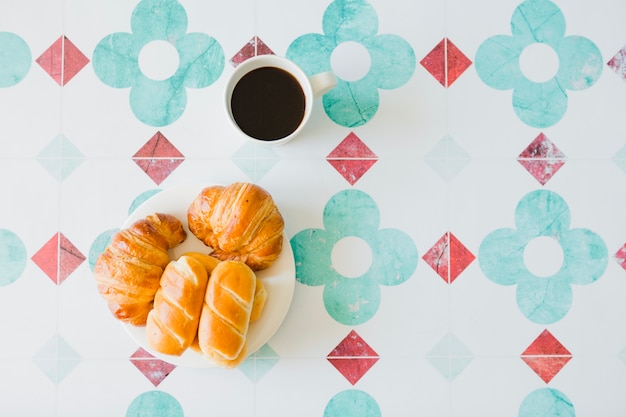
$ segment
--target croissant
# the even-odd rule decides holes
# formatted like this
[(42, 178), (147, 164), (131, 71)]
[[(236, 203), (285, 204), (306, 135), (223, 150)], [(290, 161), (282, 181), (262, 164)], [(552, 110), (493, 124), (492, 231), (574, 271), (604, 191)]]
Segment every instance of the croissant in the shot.
[(119, 320), (136, 325), (145, 325), (148, 313), (152, 308), (155, 294), (159, 287), (159, 282), (164, 269), (170, 261), (167, 251), (185, 240), (186, 234), (181, 223), (176, 217), (166, 214), (154, 213), (117, 232), (103, 252), (97, 259), (93, 269), (98, 291), (107, 302), (111, 313)]
[(172, 261), (166, 266), (160, 281), (160, 287), (156, 293), (154, 301), (154, 307), (147, 316), (146, 333), (148, 342), (151, 347), (161, 353), (173, 355), (180, 355), (189, 347), (196, 337), (200, 315), (202, 308), (208, 280), (208, 274), (204, 265), (194, 257), (182, 255), (178, 260)]
[(234, 183), (226, 187), (220, 186), (212, 186), (204, 188), (193, 201), (188, 209), (188, 228), (200, 240), (213, 249), (211, 255), (221, 260), (240, 260), (256, 271), (267, 268), (277, 259), (282, 249), (284, 224), (284, 220), (270, 194), (259, 186), (248, 183)]
[(240, 364), (247, 355), (247, 334), (254, 301), (256, 282), (256, 275), (244, 262), (229, 260), (220, 263), (214, 268), (209, 280), (202, 309), (198, 330), (198, 342), (202, 353), (221, 366), (231, 368)]

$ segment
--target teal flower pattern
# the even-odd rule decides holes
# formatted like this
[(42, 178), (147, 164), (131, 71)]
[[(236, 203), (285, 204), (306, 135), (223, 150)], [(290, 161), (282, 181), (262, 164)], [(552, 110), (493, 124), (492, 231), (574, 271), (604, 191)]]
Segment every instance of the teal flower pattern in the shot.
[[(573, 300), (572, 284), (581, 285), (591, 284), (602, 276), (608, 264), (608, 250), (602, 238), (591, 230), (580, 228), (570, 229), (570, 210), (564, 199), (556, 193), (546, 190), (539, 190), (527, 194), (518, 204), (515, 214), (515, 224), (517, 229), (504, 228), (496, 230), (485, 237), (480, 246), (478, 258), (480, 266), (487, 278), (500, 285), (517, 285), (516, 296), (519, 309), (530, 320), (539, 324), (550, 324), (562, 319), (568, 312)], [(550, 276), (538, 276), (530, 272), (524, 260), (524, 252), (530, 241), (540, 237), (548, 237), (553, 239), (559, 244), (563, 254), (563, 261), (558, 271)]]
[(370, 121), (379, 108), (379, 89), (395, 89), (405, 84), (414, 73), (416, 62), (414, 51), (408, 42), (399, 36), (391, 34), (378, 34), (378, 17), (373, 7), (366, 0), (335, 0), (326, 9), (323, 19), (323, 35), (311, 33), (300, 36), (290, 44), (286, 56), (298, 64), (308, 75), (331, 70), (331, 56), (336, 47), (345, 42), (356, 42), (366, 48), (370, 55), (371, 63), (368, 73), (360, 79), (349, 82), (338, 77), (338, 85), (323, 96), (322, 100), (325, 112), (334, 122), (342, 126), (352, 128), (363, 125)]
[[(108, 35), (97, 44), (93, 56), (93, 66), (96, 74), (103, 83), (115, 88), (130, 88), (130, 106), (136, 117), (145, 124), (158, 127), (168, 125), (176, 121), (184, 112), (187, 100), (186, 88), (204, 88), (215, 82), (223, 71), (225, 62), (222, 47), (214, 38), (203, 33), (187, 33), (187, 15), (182, 5), (175, 0), (143, 0), (134, 9), (131, 19), (132, 33), (119, 32)], [(141, 70), (139, 64), (139, 54), (144, 47), (154, 41), (164, 41), (170, 43), (177, 50), (180, 64), (174, 74), (163, 80), (156, 80), (148, 77)]]
[(0, 88), (12, 87), (22, 81), (28, 73), (30, 69), (32, 61), (31, 52), (26, 42), (19, 36), (10, 32), (0, 32)]
[(527, 395), (521, 404), (519, 410), (518, 417), (552, 416), (557, 417), (575, 417), (576, 413), (572, 401), (562, 392), (553, 388), (542, 388), (534, 391)]
[[(296, 265), (296, 278), (298, 282), (311, 286), (324, 285), (323, 299), (326, 310), (334, 320), (342, 324), (353, 325), (361, 324), (369, 320), (378, 310), (381, 295), (379, 285), (393, 286), (405, 282), (413, 273), (417, 264), (417, 249), (409, 236), (398, 229), (379, 229), (380, 215), (375, 201), (366, 193), (356, 190), (346, 190), (335, 195), (327, 202), (323, 214), (324, 229), (306, 229), (299, 232), (291, 239)], [(358, 276), (348, 277), (338, 272), (332, 261), (332, 254), (336, 244), (346, 237), (362, 239), (371, 249), (372, 258), (365, 272)], [(364, 262), (363, 259), (351, 259), (350, 262)]]
[[(550, 0), (527, 0), (519, 5), (512, 16), (511, 23), (512, 36), (504, 35), (496, 35), (483, 42), (477, 51), (475, 59), (475, 68), (482, 81), (493, 88), (501, 90), (513, 90), (512, 102), (514, 110), (521, 121), (532, 127), (543, 128), (554, 125), (564, 116), (568, 105), (568, 90), (581, 90), (591, 87), (599, 78), (603, 68), (603, 60), (599, 49), (593, 42), (583, 36), (565, 36), (565, 17), (559, 8)], [(520, 67), (520, 56), (527, 47), (538, 43), (551, 47), (558, 57), (558, 70), (552, 78), (544, 82), (533, 82), (524, 75)]]

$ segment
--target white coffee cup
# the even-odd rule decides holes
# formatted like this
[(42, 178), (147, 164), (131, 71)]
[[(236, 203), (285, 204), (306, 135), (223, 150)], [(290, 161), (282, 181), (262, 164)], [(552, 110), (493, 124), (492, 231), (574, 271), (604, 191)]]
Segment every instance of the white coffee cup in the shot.
[(324, 72), (309, 76), (296, 64), (288, 59), (270, 54), (250, 58), (238, 65), (229, 79), (225, 91), (225, 105), (229, 119), (236, 130), (248, 139), (257, 143), (276, 145), (288, 142), (298, 135), (309, 120), (315, 100), (336, 86), (338, 80), (332, 72)]

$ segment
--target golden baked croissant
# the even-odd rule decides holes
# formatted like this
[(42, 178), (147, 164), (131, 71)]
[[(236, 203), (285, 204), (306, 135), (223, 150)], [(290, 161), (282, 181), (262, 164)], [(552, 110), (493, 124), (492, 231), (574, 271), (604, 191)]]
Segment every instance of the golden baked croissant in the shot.
[(247, 335), (254, 299), (256, 283), (256, 277), (253, 271), (241, 261), (228, 260), (220, 263), (213, 269), (208, 284), (198, 329), (198, 341), (201, 352), (219, 365), (225, 367), (234, 367), (240, 364), (247, 355)]
[(168, 250), (185, 240), (186, 234), (181, 223), (176, 217), (166, 214), (154, 213), (117, 232), (95, 263), (94, 274), (99, 292), (107, 302), (110, 310), (117, 319), (135, 325), (142, 325), (146, 323), (147, 316), (152, 307), (155, 294), (164, 268), (170, 261)]
[(154, 307), (147, 316), (146, 331), (147, 339), (150, 346), (158, 352), (171, 355), (181, 355), (191, 344), (196, 336), (208, 280), (208, 274), (204, 265), (194, 257), (182, 255), (178, 260), (172, 261), (166, 266), (160, 281), (160, 287), (156, 293), (154, 300)]
[(282, 249), (284, 221), (277, 207), (269, 193), (259, 186), (248, 183), (234, 183), (226, 187), (214, 186), (204, 188), (188, 208), (188, 229), (200, 240), (213, 249), (211, 255), (221, 260), (240, 260), (256, 271), (267, 268), (277, 259)]

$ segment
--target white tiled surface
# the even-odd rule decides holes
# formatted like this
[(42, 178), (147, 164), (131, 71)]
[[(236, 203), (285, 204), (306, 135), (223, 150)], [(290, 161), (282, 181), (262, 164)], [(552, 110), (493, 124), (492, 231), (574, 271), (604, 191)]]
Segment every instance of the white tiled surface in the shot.
[[(533, 4), (541, 11), (548, 1), (331, 1), (240, 0), (223, 3), (192, 1), (27, 1), (7, 0), (0, 3), (0, 79), (12, 70), (9, 64), (16, 51), (3, 44), (7, 33), (22, 37), (31, 55), (31, 66), (20, 82), (0, 88), (0, 321), (3, 336), (0, 346), (0, 416), (256, 416), (484, 416), (617, 417), (625, 414), (626, 364), (626, 271), (614, 255), (626, 244), (626, 171), (614, 159), (620, 153), (626, 160), (626, 80), (607, 64), (626, 44), (625, 7), (620, 1), (555, 2), (566, 20), (565, 33), (591, 39), (602, 55), (602, 74), (591, 87), (568, 93), (568, 108), (562, 120), (542, 129), (520, 121), (511, 104), (511, 91), (494, 90), (480, 79), (475, 63), (477, 49), (491, 36), (511, 34), (510, 20), (517, 6)], [(257, 356), (251, 356), (239, 370), (168, 368), (162, 361), (142, 359), (155, 370), (142, 372), (130, 359), (140, 348), (111, 316), (95, 288), (90, 266), (106, 241), (147, 193), (192, 182), (226, 184), (237, 181), (256, 182), (271, 192), (284, 217), (287, 238), (311, 229), (325, 229), (324, 216), (328, 204), (340, 193), (358, 191), (368, 195), (379, 214), (378, 228), (397, 230), (409, 238), (417, 252), (416, 259), (391, 260), (401, 248), (391, 243), (367, 256), (353, 247), (340, 264), (367, 269), (372, 257), (384, 257), (388, 264), (418, 263), (408, 278), (395, 286), (378, 285), (376, 274), (357, 279), (380, 290), (380, 306), (362, 322), (344, 323), (323, 300), (327, 286), (308, 286), (306, 277), (298, 276), (291, 310), (280, 329)], [(321, 100), (316, 102), (311, 122), (296, 141), (275, 149), (254, 148), (235, 135), (227, 120), (221, 93), (234, 66), (228, 61), (255, 36), (281, 56), (299, 36), (325, 33), (325, 14), (340, 3), (345, 6), (344, 28), (398, 36), (411, 46), (415, 66), (406, 82), (393, 90), (378, 89), (378, 112), (362, 126), (344, 126), (332, 120)], [(567, 314), (552, 323), (537, 323), (524, 316), (516, 302), (516, 286), (498, 285), (483, 273), (478, 256), (482, 242), (496, 229), (515, 228), (515, 207), (526, 194), (549, 189), (566, 200), (572, 227), (592, 230), (606, 244), (607, 266), (599, 280), (589, 285), (572, 285), (574, 298)], [(168, 5), (182, 6), (187, 16), (187, 31), (213, 36), (223, 50), (224, 70), (208, 88), (186, 89), (187, 103), (181, 117), (162, 127), (142, 123), (131, 110), (128, 88), (112, 88), (100, 79), (92, 63), (97, 44), (110, 33), (130, 31), (133, 10), (152, 3), (164, 14)], [(36, 60), (63, 34), (90, 60), (66, 85), (59, 86)], [(542, 380), (520, 357), (545, 329), (568, 350), (572, 359), (548, 381)], [(183, 162), (160, 183), (134, 163), (133, 156), (159, 131), (182, 155)], [(566, 157), (564, 166), (542, 186), (518, 161), (519, 154), (542, 132)], [(327, 356), (350, 334), (356, 333), (378, 361), (355, 382), (337, 370)], [(449, 232), (475, 257), (451, 282), (445, 282), (427, 262), (429, 250)], [(326, 159), (351, 133), (376, 156), (376, 163), (351, 184)], [(470, 66), (446, 88), (420, 62), (446, 37), (470, 60)], [(47, 172), (41, 153), (62, 134), (79, 156), (51, 152), (58, 169), (80, 162), (74, 170), (61, 177)], [(537, 401), (529, 410), (521, 406), (532, 393), (553, 391), (570, 399), (551, 410)], [(42, 247), (58, 233), (76, 248), (75, 256)], [(463, 261), (445, 251), (439, 254), (444, 266), (456, 267)], [(318, 260), (313, 252), (296, 252), (296, 264)], [(377, 19), (361, 21), (350, 11), (368, 9)], [(528, 260), (527, 269), (546, 267), (551, 258)], [(343, 351), (344, 361), (358, 363), (360, 351)], [(322, 259), (315, 267), (321, 277), (334, 266)], [(552, 369), (553, 350), (543, 352), (543, 369)], [(360, 61), (354, 56), (338, 56), (345, 69)], [(338, 397), (353, 399), (346, 410), (337, 405)], [(453, 341), (448, 350), (438, 346), (446, 337)], [(337, 299), (345, 304), (355, 295), (348, 292)], [(11, 274), (19, 260), (24, 263), (17, 277)], [(41, 253), (52, 266), (41, 268)]]

